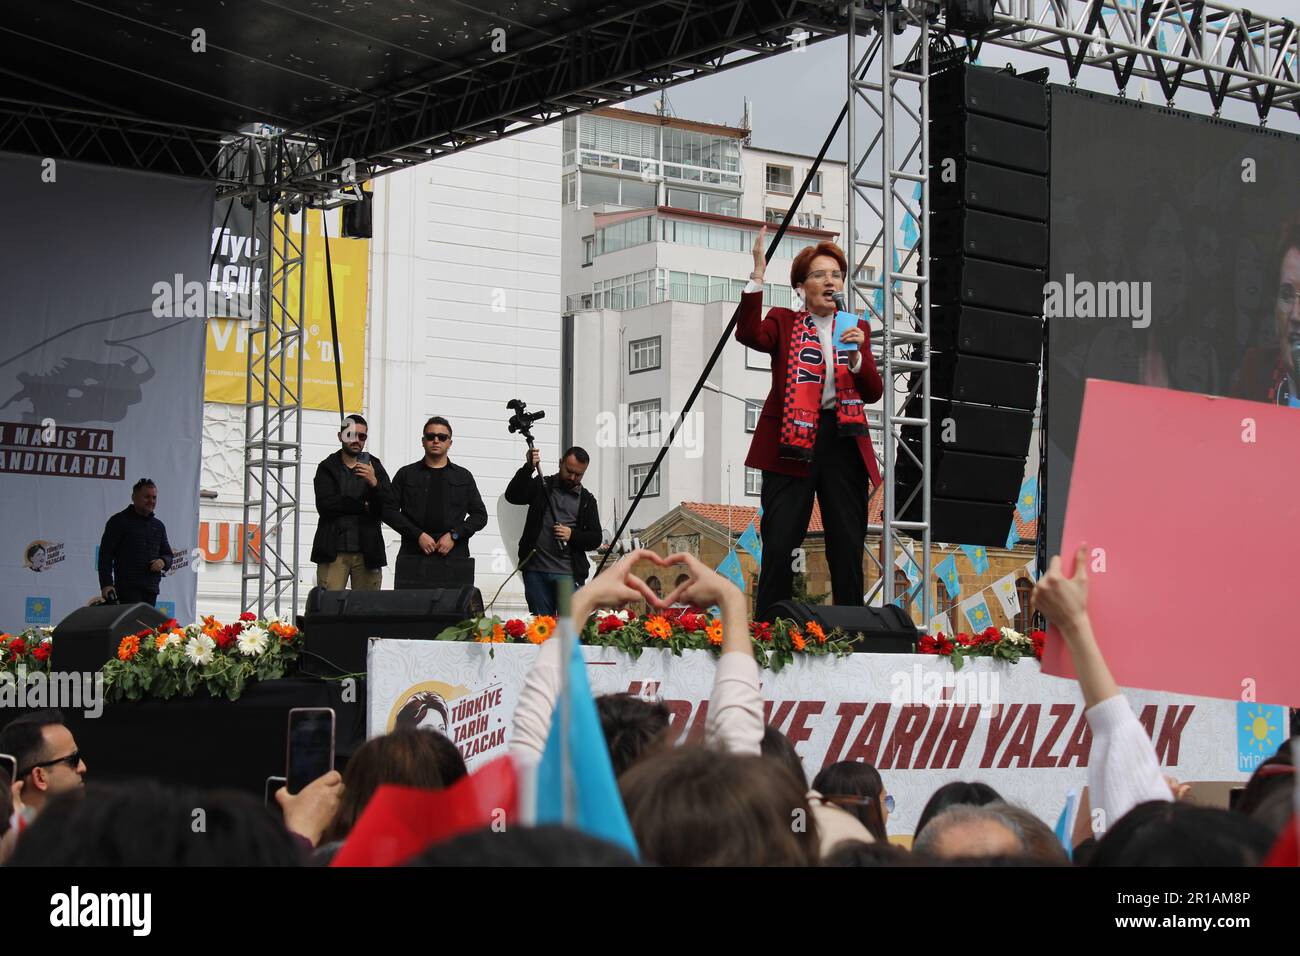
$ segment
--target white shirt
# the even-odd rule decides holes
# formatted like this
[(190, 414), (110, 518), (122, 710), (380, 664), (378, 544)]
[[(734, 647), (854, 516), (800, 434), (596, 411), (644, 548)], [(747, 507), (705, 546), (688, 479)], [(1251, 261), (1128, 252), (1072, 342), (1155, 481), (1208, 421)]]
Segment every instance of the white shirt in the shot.
[[(835, 353), (833, 337), (835, 315), (820, 316), (812, 312), (811, 316), (818, 332), (827, 371), (824, 381), (821, 404), (821, 409), (832, 409), (836, 407), (835, 367)], [(861, 352), (860, 347), (850, 360), (850, 371), (855, 375), (861, 367)], [(761, 286), (751, 279), (742, 291), (749, 293), (761, 291)]]

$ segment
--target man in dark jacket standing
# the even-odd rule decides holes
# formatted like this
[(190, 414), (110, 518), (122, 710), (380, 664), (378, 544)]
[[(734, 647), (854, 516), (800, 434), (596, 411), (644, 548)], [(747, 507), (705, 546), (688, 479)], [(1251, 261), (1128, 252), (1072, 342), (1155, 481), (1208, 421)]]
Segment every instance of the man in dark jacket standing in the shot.
[(363, 450), (368, 437), (368, 424), (362, 416), (354, 414), (346, 417), (338, 435), (342, 448), (319, 463), (313, 483), (317, 510), (320, 518), (313, 542), (311, 560), (318, 565), (317, 586), (330, 590), (380, 590), (386, 557), (380, 524), (391, 485), (381, 462)]
[(143, 602), (153, 606), (157, 601), (162, 573), (173, 559), (164, 524), (154, 515), (157, 501), (157, 486), (148, 478), (139, 480), (133, 487), (131, 505), (110, 517), (106, 524), (101, 540), (98, 563), (99, 581), (103, 598), (111, 601), (113, 592), (121, 603)]
[(567, 578), (580, 587), (588, 577), (589, 564), (586, 553), (601, 546), (602, 536), (596, 499), (580, 485), (589, 463), (589, 454), (576, 445), (566, 451), (561, 460), (559, 472), (544, 479), (535, 473), (540, 459), (539, 451), (530, 448), (525, 463), (513, 477), (505, 492), (506, 500), (513, 504), (530, 506), (519, 545), (519, 553), (526, 598), (530, 612), (535, 615), (555, 615), (558, 610), (556, 585)]
[(450, 461), (448, 455), (453, 440), (451, 426), (445, 418), (435, 415), (425, 423), (422, 435), (424, 458), (402, 467), (394, 476), (389, 509), (385, 513), (386, 522), (403, 536), (398, 558), (397, 578), (415, 580), (428, 578), (407, 566), (424, 562), (431, 556), (470, 558), (468, 539), (487, 525), (487, 512), (472, 473)]

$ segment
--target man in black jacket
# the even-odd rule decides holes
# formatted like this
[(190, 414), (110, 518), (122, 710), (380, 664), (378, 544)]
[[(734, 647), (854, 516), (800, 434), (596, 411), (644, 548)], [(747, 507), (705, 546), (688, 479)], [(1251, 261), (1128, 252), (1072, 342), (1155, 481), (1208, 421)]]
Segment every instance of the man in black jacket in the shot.
[(162, 574), (173, 558), (164, 525), (154, 514), (157, 501), (157, 488), (152, 480), (145, 478), (133, 485), (131, 505), (110, 517), (105, 526), (99, 550), (98, 569), (101, 592), (105, 600), (111, 600), (113, 592), (122, 603), (144, 602), (152, 606), (157, 602)]
[(354, 414), (346, 417), (338, 435), (342, 448), (318, 464), (313, 484), (317, 510), (320, 518), (313, 542), (311, 560), (318, 565), (317, 585), (328, 590), (380, 590), (386, 557), (380, 524), (391, 488), (390, 480), (380, 461), (363, 451), (368, 435), (368, 424), (362, 416)]
[(470, 558), (468, 539), (487, 525), (487, 513), (472, 472), (449, 461), (448, 454), (453, 440), (451, 426), (445, 418), (437, 416), (427, 419), (422, 434), (424, 458), (402, 467), (394, 476), (389, 507), (384, 514), (386, 522), (403, 536), (397, 562), (397, 578), (419, 580), (429, 578), (412, 567), (433, 557)]
[(561, 460), (559, 472), (544, 479), (535, 473), (540, 459), (539, 451), (530, 448), (524, 465), (519, 469), (507, 487), (505, 497), (510, 503), (530, 506), (519, 545), (520, 564), (529, 611), (535, 615), (555, 615), (558, 610), (556, 586), (559, 581), (567, 579), (580, 587), (588, 577), (589, 565), (586, 553), (600, 547), (602, 534), (595, 498), (580, 485), (589, 463), (589, 455), (583, 448), (575, 446), (567, 450)]

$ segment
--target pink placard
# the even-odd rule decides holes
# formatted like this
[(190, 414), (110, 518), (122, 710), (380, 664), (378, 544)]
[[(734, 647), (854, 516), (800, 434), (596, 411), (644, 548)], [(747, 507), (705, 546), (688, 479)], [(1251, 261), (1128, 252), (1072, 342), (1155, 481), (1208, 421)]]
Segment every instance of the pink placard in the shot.
[[(1087, 381), (1062, 540), (1062, 563), (1069, 574), (1080, 542), (1089, 548), (1089, 611), (1100, 647), (1117, 682), (1122, 686), (1234, 699), (1252, 687), (1256, 702), (1300, 706), (1300, 578), (1300, 410), (1253, 402), (1091, 379)], [(1061, 637), (1051, 628), (1042, 663), (1045, 674), (1075, 676)]]

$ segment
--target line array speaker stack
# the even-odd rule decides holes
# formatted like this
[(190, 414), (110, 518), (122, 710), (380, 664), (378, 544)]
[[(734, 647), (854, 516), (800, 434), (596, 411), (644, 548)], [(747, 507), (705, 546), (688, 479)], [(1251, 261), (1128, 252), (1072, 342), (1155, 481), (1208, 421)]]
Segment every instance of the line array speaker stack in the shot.
[[(1025, 468), (1040, 380), (1043, 327), (1043, 298), (1048, 260), (1049, 171), (1050, 164), (1048, 98), (1045, 84), (1006, 71), (961, 64), (934, 75), (930, 81), (930, 165), (931, 423), (931, 533), (936, 540), (995, 546), (1005, 545)], [(918, 485), (921, 474), (906, 450), (921, 458), (920, 428), (904, 427), (897, 469), (901, 502)], [(922, 520), (920, 494), (904, 510), (905, 520)], [(920, 398), (908, 402), (904, 415), (923, 418)]]

